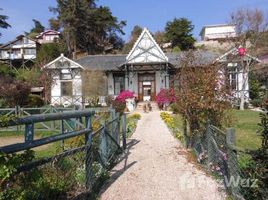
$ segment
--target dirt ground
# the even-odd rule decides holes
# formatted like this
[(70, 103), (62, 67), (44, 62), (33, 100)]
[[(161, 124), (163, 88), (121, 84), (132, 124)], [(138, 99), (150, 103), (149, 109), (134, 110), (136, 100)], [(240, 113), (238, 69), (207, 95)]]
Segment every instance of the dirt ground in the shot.
[(168, 129), (160, 117), (160, 112), (157, 111), (148, 113), (142, 113), (142, 117), (134, 134), (128, 141), (128, 147), (120, 162), (113, 168), (110, 180), (103, 187), (99, 195), (101, 200), (171, 200), (175, 199), (188, 200), (221, 200), (226, 198), (221, 186), (213, 179), (207, 175), (193, 164), (187, 160), (186, 151), (174, 137), (170, 133)]

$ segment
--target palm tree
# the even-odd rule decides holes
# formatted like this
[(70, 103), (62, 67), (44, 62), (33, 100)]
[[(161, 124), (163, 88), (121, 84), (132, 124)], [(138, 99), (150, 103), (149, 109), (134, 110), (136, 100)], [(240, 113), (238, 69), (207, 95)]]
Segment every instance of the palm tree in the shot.
[[(8, 16), (4, 15), (0, 15), (0, 28), (2, 28), (6, 29), (10, 27), (11, 27), (10, 24), (9, 25), (6, 21), (8, 18)], [(2, 10), (1, 7), (0, 10)], [(1, 37), (1, 32), (0, 35)]]

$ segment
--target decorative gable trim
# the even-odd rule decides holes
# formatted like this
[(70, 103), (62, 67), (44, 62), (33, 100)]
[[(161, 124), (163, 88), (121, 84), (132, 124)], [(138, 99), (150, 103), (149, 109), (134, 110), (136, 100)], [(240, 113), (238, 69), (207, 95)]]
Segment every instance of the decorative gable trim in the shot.
[[(83, 69), (85, 68), (76, 62), (66, 57), (65, 57), (62, 53), (59, 57), (45, 65), (44, 68), (52, 69), (67, 68), (79, 68)], [(70, 66), (66, 66), (66, 68), (64, 65), (60, 67), (58, 67), (55, 65), (58, 61), (62, 63), (66, 62), (66, 61), (70, 63), (71, 64)]]
[(127, 55), (126, 59), (126, 63), (132, 64), (133, 63), (147, 63), (152, 62), (150, 63), (157, 62), (168, 62), (168, 58), (156, 42), (148, 30), (149, 29), (144, 28), (138, 39), (135, 43), (129, 54)]

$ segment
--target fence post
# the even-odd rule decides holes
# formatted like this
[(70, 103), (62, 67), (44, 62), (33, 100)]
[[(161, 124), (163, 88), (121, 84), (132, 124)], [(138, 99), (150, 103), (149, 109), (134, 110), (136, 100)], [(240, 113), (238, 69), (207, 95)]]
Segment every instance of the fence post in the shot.
[(119, 146), (120, 146), (120, 113), (116, 113), (117, 120), (117, 124), (115, 125), (117, 125), (116, 132), (116, 140)]
[(106, 167), (108, 163), (107, 164), (108, 160), (108, 148), (110, 147), (107, 140), (107, 134), (106, 136), (107, 128), (106, 123), (104, 123), (103, 127), (104, 127), (101, 132), (101, 137), (100, 152), (101, 159), (105, 167)]
[(90, 190), (92, 188), (93, 184), (93, 177), (92, 166), (93, 162), (92, 147), (92, 121), (91, 116), (87, 116), (85, 119), (86, 127), (86, 129), (88, 129), (91, 131), (85, 134), (85, 145), (87, 146), (86, 151), (85, 167), (86, 171), (86, 188)]
[(210, 166), (210, 165), (213, 161), (214, 160), (213, 149), (212, 139), (211, 136), (212, 138), (211, 130), (209, 122), (207, 124), (206, 136), (207, 144), (207, 148), (208, 164), (207, 162), (208, 166), (209, 168)]
[[(242, 178), (238, 176), (240, 176), (238, 162), (236, 152), (233, 152), (236, 150), (232, 148), (235, 147), (236, 141), (235, 133), (235, 129), (233, 128), (228, 128), (226, 131), (226, 137), (227, 149), (228, 157), (227, 155), (228, 173), (228, 179), (232, 178), (233, 179), (236, 181), (240, 178)], [(239, 195), (240, 195), (239, 189), (239, 185), (236, 185), (231, 182), (230, 189), (229, 189), (230, 191), (234, 196)]]
[(123, 146), (124, 151), (126, 148), (126, 115), (127, 114), (123, 113), (122, 118), (122, 138), (123, 142), (122, 140)]
[(33, 141), (34, 135), (34, 125), (33, 123), (31, 124), (26, 124), (25, 127), (25, 143), (31, 143)]

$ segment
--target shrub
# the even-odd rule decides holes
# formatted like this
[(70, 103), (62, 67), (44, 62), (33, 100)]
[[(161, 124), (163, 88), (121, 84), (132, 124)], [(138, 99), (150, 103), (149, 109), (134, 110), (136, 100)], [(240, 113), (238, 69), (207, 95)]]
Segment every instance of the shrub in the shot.
[(122, 91), (116, 98), (116, 100), (120, 101), (121, 102), (125, 102), (126, 100), (126, 99), (130, 98), (134, 98), (134, 92), (128, 91), (130, 90), (124, 90), (126, 91)]
[(159, 93), (157, 94), (156, 99), (157, 102), (159, 107), (162, 108), (163, 108), (163, 106), (174, 102), (176, 101), (175, 92), (174, 94), (174, 89), (161, 89)]
[(28, 98), (28, 106), (31, 107), (40, 107), (44, 105), (44, 100), (38, 95), (30, 94)]
[(263, 102), (263, 100), (261, 99), (254, 99), (249, 102), (253, 105), (251, 106), (257, 107), (261, 107)]
[(140, 120), (141, 119), (141, 115), (139, 113), (135, 113), (131, 115), (130, 118), (137, 119), (135, 120)]
[(112, 103), (112, 107), (117, 111), (115, 112), (118, 112), (122, 114), (124, 112), (126, 105), (126, 103), (118, 100), (119, 99), (115, 99)]

